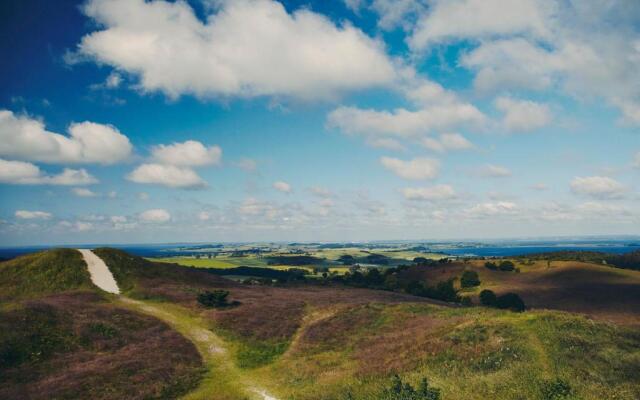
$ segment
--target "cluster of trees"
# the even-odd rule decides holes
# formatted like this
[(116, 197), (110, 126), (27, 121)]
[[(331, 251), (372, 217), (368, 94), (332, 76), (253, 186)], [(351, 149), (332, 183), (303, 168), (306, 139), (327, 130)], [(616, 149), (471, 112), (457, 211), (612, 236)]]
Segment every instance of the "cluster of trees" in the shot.
[(549, 252), (530, 254), (524, 256), (516, 257), (521, 259), (542, 261), (579, 261), (610, 265), (618, 268), (640, 270), (640, 250), (636, 250), (621, 254), (611, 254), (602, 252), (588, 251), (574, 251), (564, 250), (566, 251)]
[(513, 311), (520, 312), (525, 311), (526, 307), (524, 301), (517, 294), (513, 293), (507, 293), (498, 297), (493, 291), (489, 290), (482, 290), (479, 295), (481, 304), (489, 307), (493, 307), (503, 309), (508, 309)]
[(436, 266), (444, 264), (450, 263), (453, 261), (449, 258), (442, 258), (437, 260), (425, 258), (426, 257), (415, 257), (412, 262), (418, 266)]
[(511, 261), (507, 260), (504, 260), (497, 264), (494, 262), (486, 262), (485, 265), (486, 268), (491, 270), (498, 271), (505, 271), (510, 272), (516, 270), (515, 264)]
[(465, 304), (470, 304), (470, 299), (466, 297), (462, 297), (458, 295), (458, 291), (454, 286), (455, 278), (440, 282), (433, 286), (429, 286), (425, 282), (413, 279), (411, 280), (399, 279), (398, 273), (409, 268), (409, 266), (397, 266), (399, 267), (385, 269), (381, 272), (379, 268), (373, 268), (363, 272), (359, 269), (354, 269), (342, 276), (333, 276), (332, 280), (351, 286), (383, 290), (398, 291), (402, 291), (417, 296), (431, 298), (449, 302), (455, 302)]

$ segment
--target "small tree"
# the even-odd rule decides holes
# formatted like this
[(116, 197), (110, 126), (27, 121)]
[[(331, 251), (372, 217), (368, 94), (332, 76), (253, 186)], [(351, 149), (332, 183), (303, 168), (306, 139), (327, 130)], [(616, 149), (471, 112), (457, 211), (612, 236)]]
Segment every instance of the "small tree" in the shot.
[(481, 291), (479, 296), (481, 304), (485, 305), (486, 306), (493, 307), (495, 306), (497, 301), (497, 297), (493, 291), (486, 289), (482, 291)]
[(505, 260), (501, 262), (498, 268), (502, 271), (512, 271), (515, 269), (515, 265), (512, 261), (506, 260)]
[(513, 311), (520, 312), (524, 311), (526, 309), (524, 301), (515, 293), (507, 293), (498, 297), (495, 304), (497, 308), (505, 309), (509, 309)]
[(470, 287), (474, 287), (480, 285), (480, 281), (477, 272), (469, 270), (465, 270), (462, 274), (460, 281), (461, 287), (466, 288)]
[(199, 294), (198, 295), (197, 299), (200, 304), (208, 308), (221, 307), (228, 306), (229, 304), (227, 300), (229, 293), (228, 291), (220, 290), (216, 290), (212, 291), (205, 291)]
[(486, 262), (485, 264), (485, 268), (492, 270), (497, 270), (498, 268), (498, 266), (493, 262)]

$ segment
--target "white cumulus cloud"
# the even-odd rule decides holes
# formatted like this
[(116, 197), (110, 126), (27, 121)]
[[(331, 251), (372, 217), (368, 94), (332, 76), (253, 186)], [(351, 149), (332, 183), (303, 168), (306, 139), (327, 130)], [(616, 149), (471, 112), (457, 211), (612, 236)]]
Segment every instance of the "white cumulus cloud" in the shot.
[(507, 97), (501, 97), (495, 100), (496, 108), (504, 113), (502, 124), (509, 131), (529, 131), (541, 128), (549, 124), (551, 120), (551, 112), (548, 105), (526, 100), (520, 100)]
[(98, 23), (101, 29), (84, 36), (78, 46), (78, 55), (129, 73), (139, 78), (139, 87), (146, 91), (160, 91), (173, 98), (186, 94), (193, 94), (199, 97), (285, 95), (308, 99), (333, 97), (338, 92), (388, 84), (394, 77), (394, 66), (385, 53), (383, 45), (348, 23), (337, 26), (327, 18), (304, 7), (290, 14), (281, 3), (269, 0), (228, 0), (216, 2), (219, 8), (216, 14), (206, 15), (206, 22), (200, 21), (186, 2), (130, 0), (90, 0), (83, 8), (85, 14)]
[(430, 187), (414, 188), (406, 188), (402, 190), (404, 197), (409, 200), (439, 201), (452, 199), (456, 198), (456, 192), (452, 186), (442, 184)]
[(381, 164), (387, 169), (393, 172), (401, 178), (412, 180), (417, 180), (434, 179), (439, 173), (440, 164), (438, 160), (427, 158), (416, 158), (407, 161), (395, 158), (387, 157), (382, 157), (380, 160)]
[(273, 188), (281, 192), (286, 193), (291, 193), (292, 189), (290, 184), (286, 182), (282, 181), (278, 181), (273, 183)]
[(15, 217), (21, 219), (48, 219), (52, 218), (52, 214), (48, 212), (40, 211), (17, 210), (15, 213)]
[(180, 166), (195, 166), (216, 165), (220, 164), (222, 155), (222, 149), (218, 146), (205, 147), (200, 141), (189, 140), (182, 143), (174, 143), (170, 145), (158, 145), (153, 147), (152, 152), (153, 157), (158, 163)]
[(612, 178), (601, 176), (591, 176), (589, 177), (575, 177), (570, 184), (571, 191), (577, 194), (589, 196), (597, 198), (619, 198), (623, 196), (626, 190), (626, 188), (620, 183)]
[(0, 183), (18, 184), (25, 185), (85, 185), (97, 183), (97, 179), (91, 175), (84, 169), (75, 169), (65, 168), (61, 173), (54, 175), (47, 175), (42, 172), (39, 167), (31, 163), (19, 161), (12, 161), (0, 159)]
[(99, 195), (98, 194), (89, 189), (85, 188), (73, 188), (72, 191), (76, 196), (81, 197), (96, 197)]
[(144, 222), (153, 223), (161, 223), (168, 222), (171, 218), (171, 214), (167, 210), (163, 209), (150, 209), (140, 213), (139, 217), (140, 221)]
[(73, 123), (68, 127), (69, 136), (47, 131), (41, 121), (25, 116), (19, 116), (8, 110), (0, 110), (0, 156), (21, 160), (51, 163), (94, 163), (107, 165), (116, 163), (127, 159), (131, 154), (132, 146), (128, 138), (111, 125), (105, 125), (87, 121), (79, 123)]
[(144, 184), (154, 184), (166, 186), (172, 188), (193, 189), (206, 187), (206, 182), (194, 171), (190, 168), (164, 164), (148, 163), (139, 166), (125, 177), (132, 182)]
[(474, 145), (462, 135), (457, 133), (445, 133), (436, 138), (427, 137), (422, 140), (422, 145), (426, 148), (437, 152), (441, 152), (472, 149)]

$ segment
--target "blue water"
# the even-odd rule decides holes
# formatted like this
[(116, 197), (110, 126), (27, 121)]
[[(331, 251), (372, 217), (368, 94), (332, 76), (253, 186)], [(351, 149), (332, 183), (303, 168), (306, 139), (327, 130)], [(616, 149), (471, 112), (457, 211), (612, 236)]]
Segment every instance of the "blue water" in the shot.
[(555, 245), (551, 246), (497, 246), (453, 248), (443, 248), (439, 250), (446, 254), (458, 256), (502, 257), (516, 256), (539, 253), (563, 251), (586, 251), (601, 252), (615, 254), (621, 254), (636, 250), (640, 250), (640, 246), (627, 246), (613, 245), (591, 246), (569, 245)]
[[(617, 254), (621, 254), (640, 249), (640, 240), (635, 239), (631, 240), (610, 240), (554, 241), (515, 241), (458, 243), (422, 243), (423, 246), (433, 252), (439, 252), (447, 255), (462, 256), (477, 256), (490, 257), (513, 256), (556, 251), (593, 251)], [(141, 245), (108, 245), (142, 257), (163, 257), (193, 254), (187, 250), (180, 250), (181, 247), (190, 245), (186, 243), (173, 243), (171, 244)], [(9, 259), (25, 254), (45, 250), (52, 246), (32, 246), (24, 247), (0, 248), (0, 258)], [(71, 245), (54, 247), (85, 248), (93, 248), (106, 246), (99, 244), (93, 245)], [(405, 241), (404, 246), (408, 246)]]

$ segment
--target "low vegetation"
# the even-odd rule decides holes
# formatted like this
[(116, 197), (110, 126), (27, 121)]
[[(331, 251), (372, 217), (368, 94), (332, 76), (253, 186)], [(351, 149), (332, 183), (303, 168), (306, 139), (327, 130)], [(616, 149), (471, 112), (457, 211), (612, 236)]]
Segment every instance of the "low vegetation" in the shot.
[(176, 398), (195, 388), (202, 374), (200, 357), (192, 344), (158, 320), (114, 307), (95, 294), (77, 292), (53, 295), (17, 304), (10, 310), (0, 312), (0, 399), (114, 399), (163, 399)]

